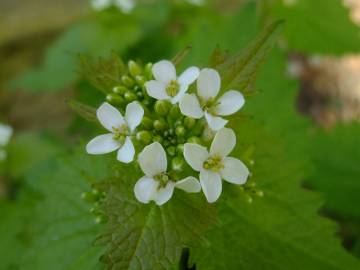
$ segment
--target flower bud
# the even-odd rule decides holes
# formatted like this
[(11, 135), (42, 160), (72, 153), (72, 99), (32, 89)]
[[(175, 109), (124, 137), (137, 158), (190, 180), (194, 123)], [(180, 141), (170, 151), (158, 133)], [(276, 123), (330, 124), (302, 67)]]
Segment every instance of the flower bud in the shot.
[(145, 84), (146, 80), (144, 76), (139, 75), (135, 77), (135, 81), (140, 85), (141, 85), (141, 86)]
[(141, 126), (145, 129), (149, 130), (153, 128), (153, 122), (150, 118), (146, 117), (143, 117), (143, 118), (141, 122)]
[(130, 88), (134, 86), (135, 83), (133, 79), (127, 75), (123, 75), (125, 76), (122, 76), (121, 80), (124, 85)]
[(196, 121), (194, 118), (189, 117), (185, 117), (184, 122), (184, 124), (186, 128), (190, 129), (195, 125)]
[(159, 100), (155, 102), (154, 109), (157, 114), (161, 116), (166, 116), (168, 114), (171, 107), (171, 105), (169, 101), (163, 100)]
[(180, 157), (176, 156), (178, 157), (174, 157), (171, 162), (171, 166), (174, 171), (182, 171), (184, 166), (184, 159)]
[(170, 117), (174, 119), (177, 119), (181, 117), (182, 116), (179, 106), (176, 105), (172, 107), (170, 111)]
[(177, 152), (182, 154), (184, 150), (184, 144), (181, 144), (177, 145)]
[(202, 145), (202, 142), (200, 138), (195, 136), (194, 136), (190, 138), (189, 138), (187, 142), (189, 143), (193, 143), (197, 144)]
[(115, 105), (123, 104), (125, 101), (122, 97), (115, 94), (113, 93), (111, 93), (107, 95), (106, 98), (107, 101), (112, 104)]
[(125, 86), (121, 85), (113, 87), (113, 90), (112, 91), (116, 94), (120, 95), (124, 95), (128, 90)]
[(152, 79), (152, 63), (147, 63), (145, 67), (144, 72), (145, 76), (149, 79)]
[(129, 73), (134, 77), (135, 77), (141, 74), (142, 70), (141, 66), (139, 64), (132, 60), (131, 59), (128, 63), (128, 65)]
[(127, 91), (124, 95), (124, 98), (129, 102), (133, 102), (131, 101), (137, 100), (137, 98), (136, 94), (132, 93), (134, 92)]
[(136, 136), (137, 140), (141, 142), (146, 145), (150, 144), (150, 143), (152, 140), (152, 134), (148, 131), (143, 130), (138, 132), (137, 132)]
[(175, 146), (171, 146), (167, 148), (166, 151), (170, 156), (174, 156), (176, 153), (176, 147)]
[(165, 128), (166, 130), (166, 125), (167, 127), (165, 120), (161, 119), (158, 119), (154, 121), (153, 125), (155, 130), (160, 131), (164, 130)]
[(157, 142), (162, 143), (163, 139), (161, 136), (157, 135), (153, 137), (153, 142)]
[(182, 126), (177, 126), (175, 130), (175, 134), (180, 137), (183, 137), (186, 133), (186, 129)]
[(138, 98), (142, 99), (144, 96), (145, 95), (141, 92), (137, 92), (136, 95)]

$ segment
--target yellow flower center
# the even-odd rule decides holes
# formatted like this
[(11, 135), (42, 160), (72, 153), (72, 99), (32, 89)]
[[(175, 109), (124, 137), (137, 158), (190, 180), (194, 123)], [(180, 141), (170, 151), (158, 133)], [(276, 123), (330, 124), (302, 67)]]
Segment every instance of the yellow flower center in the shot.
[(208, 158), (203, 164), (203, 168), (209, 170), (216, 172), (218, 172), (224, 168), (224, 163), (223, 165), (222, 158), (219, 156), (215, 156)]
[(177, 80), (171, 80), (169, 84), (167, 85), (166, 90), (167, 94), (171, 97), (173, 97), (177, 95), (179, 91), (180, 87), (179, 82), (178, 84)]
[(114, 127), (113, 128), (113, 135), (114, 133), (113, 139), (120, 142), (122, 145), (125, 142), (126, 136), (130, 135), (130, 133), (127, 125), (125, 124), (124, 124), (118, 128)]

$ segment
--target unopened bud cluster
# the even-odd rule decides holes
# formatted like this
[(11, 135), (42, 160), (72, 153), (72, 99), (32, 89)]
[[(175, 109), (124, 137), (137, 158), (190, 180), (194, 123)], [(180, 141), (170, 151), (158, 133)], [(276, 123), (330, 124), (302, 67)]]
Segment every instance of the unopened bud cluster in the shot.
[(128, 61), (127, 72), (121, 76), (119, 84), (114, 86), (106, 97), (106, 101), (97, 109), (97, 117), (108, 133), (96, 137), (87, 144), (86, 151), (91, 154), (104, 154), (117, 150), (117, 160), (124, 163), (132, 163), (135, 159), (145, 175), (135, 184), (134, 191), (136, 197), (140, 202), (147, 203), (154, 200), (160, 206), (171, 198), (175, 188), (181, 189), (186, 192), (196, 192), (203, 191), (208, 202), (214, 202), (219, 198), (222, 188), (222, 179), (233, 184), (241, 185), (245, 183), (249, 175), (248, 169), (240, 160), (228, 156), (235, 146), (236, 142), (236, 135), (231, 129), (224, 127), (228, 122), (223, 116), (234, 114), (244, 105), (243, 95), (238, 91), (231, 89), (218, 98), (221, 85), (221, 79), (219, 74), (216, 70), (208, 68), (200, 69), (194, 66), (187, 69), (178, 77), (175, 66), (169, 61), (163, 60), (153, 65), (149, 63), (144, 65), (134, 61)]

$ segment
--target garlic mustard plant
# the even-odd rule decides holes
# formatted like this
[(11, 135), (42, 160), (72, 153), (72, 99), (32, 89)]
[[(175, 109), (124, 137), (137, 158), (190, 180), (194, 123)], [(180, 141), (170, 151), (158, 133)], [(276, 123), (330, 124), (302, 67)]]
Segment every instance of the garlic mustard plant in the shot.
[[(188, 193), (196, 193), (202, 190), (208, 202), (215, 202), (221, 194), (222, 188), (222, 179), (233, 184), (241, 185), (245, 183), (249, 175), (247, 167), (240, 160), (228, 156), (235, 146), (236, 142), (236, 135), (232, 130), (224, 127), (227, 121), (218, 116), (234, 114), (244, 105), (244, 96), (239, 92), (232, 89), (217, 99), (220, 88), (221, 79), (219, 73), (213, 69), (205, 68), (201, 70), (194, 66), (187, 68), (177, 77), (175, 65), (171, 61), (161, 60), (153, 65), (149, 63), (144, 65), (134, 61), (129, 61), (128, 66), (119, 79), (118, 84), (113, 87), (106, 96), (106, 101), (97, 110), (96, 114), (99, 122), (109, 133), (98, 136), (91, 140), (86, 147), (86, 151), (90, 154), (104, 154), (118, 150), (117, 159), (124, 163), (136, 162), (144, 175), (134, 185), (134, 195), (140, 203), (149, 203), (153, 201), (158, 205), (162, 205), (170, 200), (176, 187)], [(206, 147), (211, 147), (209, 152)], [(124, 117), (121, 112), (125, 112)]]

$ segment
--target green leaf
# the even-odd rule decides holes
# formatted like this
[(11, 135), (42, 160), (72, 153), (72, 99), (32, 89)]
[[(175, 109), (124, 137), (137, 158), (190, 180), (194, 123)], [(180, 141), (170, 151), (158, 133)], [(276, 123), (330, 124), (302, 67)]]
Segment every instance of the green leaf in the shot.
[(79, 56), (80, 67), (80, 71), (81, 75), (95, 87), (100, 90), (106, 94), (111, 92), (112, 88), (117, 85), (121, 82), (121, 76), (127, 72), (127, 69), (121, 58), (117, 54), (113, 53), (108, 59), (99, 58), (96, 63), (90, 62), (92, 61), (84, 56)]
[(340, 125), (329, 131), (318, 130), (312, 137), (312, 150), (311, 155), (314, 167), (313, 172), (306, 183), (312, 188), (323, 193), (326, 200), (325, 208), (330, 212), (338, 217), (351, 219), (360, 223), (360, 209), (353, 206), (360, 205), (360, 180), (359, 182), (360, 170), (359, 164), (360, 156), (360, 149), (357, 147), (360, 134), (360, 126), (355, 123), (351, 125)]
[(97, 122), (96, 111), (96, 109), (92, 107), (82, 103), (74, 100), (69, 100), (71, 101), (68, 101), (69, 106), (80, 116), (86, 120), (89, 121), (93, 122)]
[(26, 269), (30, 270), (53, 269), (65, 270), (72, 269), (102, 269), (102, 265), (98, 259), (103, 251), (102, 247), (94, 247), (92, 242), (103, 226), (95, 222), (95, 216), (89, 211), (92, 206), (81, 199), (81, 194), (85, 191), (90, 191), (90, 186), (98, 181), (107, 177), (108, 171), (107, 167), (104, 163), (85, 155), (82, 147), (79, 151), (69, 158), (61, 158), (54, 162), (46, 162), (43, 167), (32, 174), (28, 177), (27, 182), (30, 187), (38, 192), (41, 198), (32, 212), (32, 219), (26, 226), (28, 232), (31, 237), (31, 244), (22, 257), (20, 261), (20, 269)]
[[(349, 12), (344, 6), (341, 0), (319, 0), (315, 1), (311, 0), (304, 0), (288, 1), (277, 0), (273, 1), (261, 1), (259, 5), (267, 5), (264, 7), (265, 17), (269, 15), (274, 19), (285, 19), (286, 23), (284, 29), (284, 35), (290, 49), (306, 53), (339, 54), (354, 52), (358, 52), (360, 48), (360, 38), (359, 33), (360, 29), (350, 20)], [(286, 4), (286, 2), (293, 2), (293, 4)]]
[(183, 247), (199, 245), (204, 242), (203, 232), (215, 222), (213, 208), (198, 194), (189, 194), (177, 189), (172, 199), (167, 203), (160, 207), (152, 203), (145, 205), (137, 201), (133, 192), (133, 188), (136, 182), (142, 175), (139, 168), (135, 168), (131, 165), (127, 166), (123, 165), (113, 169), (115, 176), (108, 185), (108, 193), (104, 208), (109, 220), (109, 225), (107, 231), (98, 241), (108, 245), (107, 251), (103, 257), (103, 261), (107, 264), (108, 269), (132, 269), (136, 270), (149, 269), (155, 270), (162, 269), (168, 269), (178, 265)]
[(252, 179), (258, 184), (257, 188), (264, 191), (264, 197), (255, 199), (251, 204), (247, 203), (244, 194), (234, 186), (226, 185), (221, 199), (217, 204), (219, 212), (220, 225), (207, 234), (210, 245), (200, 249), (193, 249), (194, 260), (198, 270), (227, 269), (269, 269), (286, 270), (292, 268), (321, 270), (338, 269), (356, 269), (360, 268), (360, 263), (341, 247), (339, 239), (335, 238), (336, 225), (318, 215), (318, 210), (322, 203), (320, 197), (300, 188), (300, 183), (304, 175), (304, 165), (295, 157), (289, 157), (286, 149), (279, 140), (263, 132), (261, 126), (238, 121), (238, 125), (234, 126), (241, 139), (235, 153), (246, 151), (246, 146), (253, 145), (255, 149), (253, 158), (255, 166), (251, 167)]
[[(283, 22), (279, 21), (267, 26), (260, 35), (245, 49), (235, 55), (230, 55), (225, 59), (215, 65), (215, 68), (219, 71), (222, 76), (222, 89), (240, 89), (244, 92), (248, 92), (253, 88), (256, 76), (262, 63), (272, 48), (278, 36), (279, 30)], [(220, 57), (213, 56), (212, 59)], [(214, 53), (218, 53), (217, 49)]]

